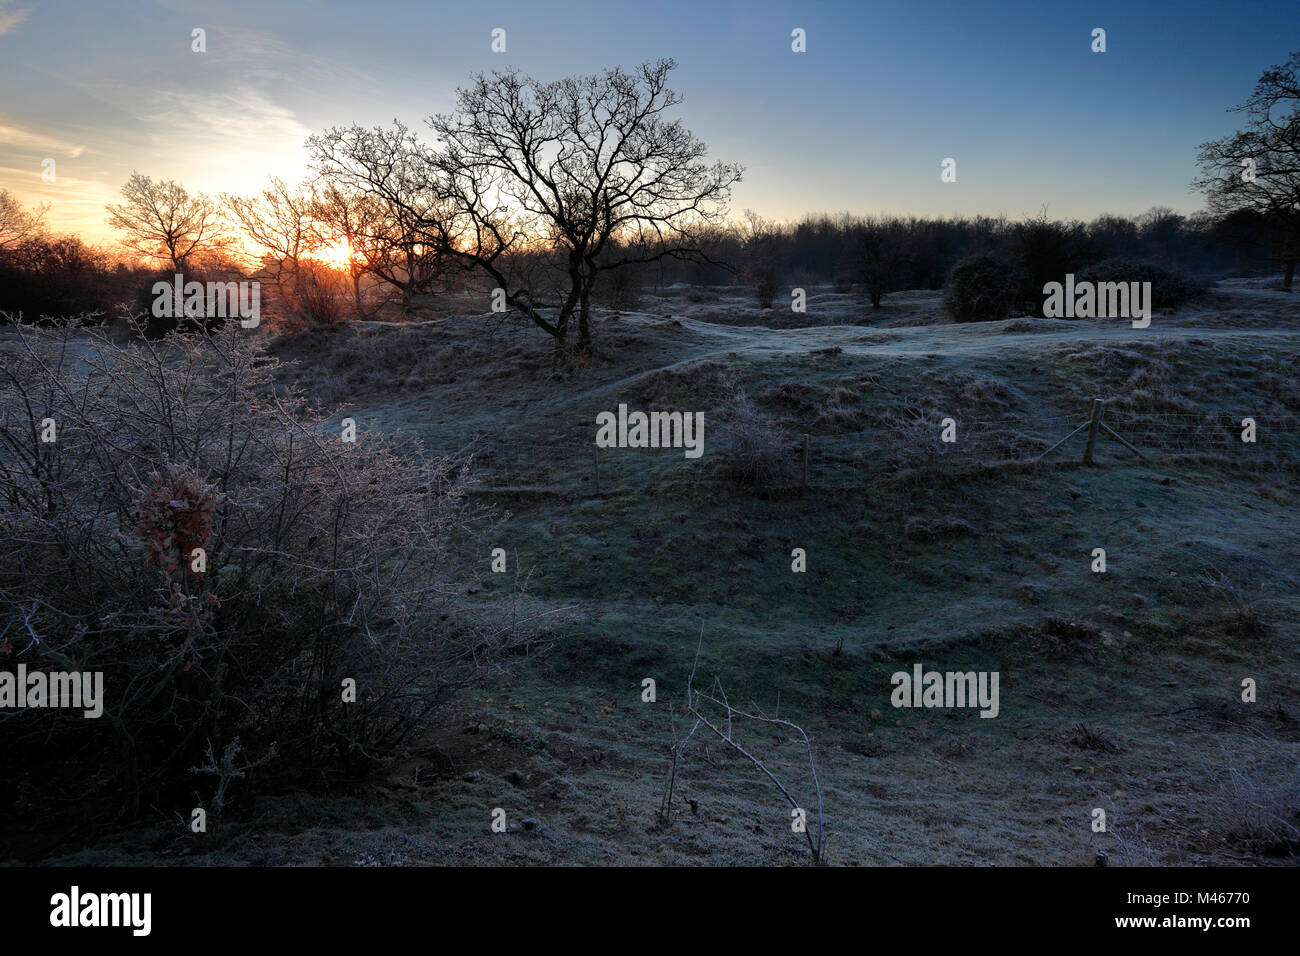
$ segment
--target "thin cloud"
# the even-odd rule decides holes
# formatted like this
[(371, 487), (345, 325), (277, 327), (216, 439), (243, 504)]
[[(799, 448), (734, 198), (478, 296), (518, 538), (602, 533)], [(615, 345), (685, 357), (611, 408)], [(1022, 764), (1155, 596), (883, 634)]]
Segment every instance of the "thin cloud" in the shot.
[(12, 8), (0, 1), (0, 36), (10, 32), (26, 19), (28, 10)]
[(0, 142), (8, 146), (70, 155), (74, 158), (79, 156), (85, 151), (86, 146), (11, 124), (13, 120), (6, 121), (0, 120)]

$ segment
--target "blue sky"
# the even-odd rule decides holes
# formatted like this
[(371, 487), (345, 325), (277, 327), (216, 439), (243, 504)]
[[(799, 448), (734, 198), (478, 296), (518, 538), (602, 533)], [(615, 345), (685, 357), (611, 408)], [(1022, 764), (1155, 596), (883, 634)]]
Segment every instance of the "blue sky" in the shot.
[[(1137, 213), (1157, 204), (1191, 212), (1202, 204), (1190, 188), (1197, 143), (1235, 130), (1241, 119), (1225, 110), (1246, 98), (1261, 71), (1300, 48), (1300, 2), (928, 2), (551, 2), (317, 2), (145, 0), (0, 0), (0, 184), (30, 202), (51, 201), (53, 224), (107, 240), (102, 213), (133, 169), (207, 191), (254, 191), (270, 173), (296, 179), (306, 167), (305, 136), (333, 124), (404, 122), (419, 129), (427, 115), (450, 108), (455, 86), (477, 71), (513, 66), (545, 79), (671, 55), (680, 63), (672, 86), (686, 98), (676, 114), (711, 147), (711, 155), (747, 167), (732, 206), (785, 220), (810, 212), (1028, 215), (1047, 205), (1050, 216), (1089, 218), (1102, 212)], [(957, 160), (957, 182), (939, 181), (944, 157)], [(207, 30), (207, 53), (191, 52), (191, 30)], [(791, 29), (807, 31), (807, 53), (791, 52)], [(489, 49), (494, 27), (506, 29), (507, 53)], [(1091, 52), (1091, 31), (1106, 29), (1107, 53)], [(56, 160), (56, 182), (41, 182), (41, 162)]]

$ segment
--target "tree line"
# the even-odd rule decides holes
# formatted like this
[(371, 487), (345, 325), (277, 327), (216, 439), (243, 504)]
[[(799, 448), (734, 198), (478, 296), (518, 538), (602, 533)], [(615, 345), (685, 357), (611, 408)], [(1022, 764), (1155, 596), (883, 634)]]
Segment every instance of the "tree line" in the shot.
[[(797, 223), (775, 225), (747, 209), (739, 222), (728, 219), (731, 190), (744, 174), (741, 166), (707, 159), (707, 146), (669, 114), (682, 98), (668, 86), (671, 59), (546, 82), (509, 70), (476, 75), (456, 93), (454, 110), (425, 120), (432, 142), (403, 125), (332, 127), (308, 139), (309, 175), (296, 185), (275, 178), (253, 196), (210, 196), (134, 172), (107, 213), (128, 252), (163, 272), (222, 273), (260, 278), (286, 325), (419, 312), (429, 295), (496, 291), (501, 304), (553, 337), (558, 361), (591, 351), (593, 305), (633, 308), (640, 289), (668, 284), (748, 284), (761, 307), (770, 307), (793, 286), (832, 281), (842, 291), (860, 291), (877, 309), (892, 291), (945, 288), (958, 265), (976, 255), (985, 264), (967, 274), (1003, 273), (1017, 284), (1012, 308), (1031, 310), (1044, 282), (1094, 266), (1203, 274), (1281, 269), (1284, 288), (1291, 289), (1300, 248), (1300, 53), (1263, 73), (1251, 97), (1236, 109), (1248, 115), (1245, 129), (1200, 147), (1197, 187), (1207, 195), (1208, 209), (1190, 217), (1159, 206), (1136, 218), (1106, 215), (1087, 222), (1032, 219), (810, 216)], [(0, 308), (33, 316), (101, 312), (115, 300), (147, 313), (152, 274), (70, 237), (51, 237), (41, 226), (42, 209), (24, 211), (8, 193), (0, 193), (0, 268), (6, 280)]]

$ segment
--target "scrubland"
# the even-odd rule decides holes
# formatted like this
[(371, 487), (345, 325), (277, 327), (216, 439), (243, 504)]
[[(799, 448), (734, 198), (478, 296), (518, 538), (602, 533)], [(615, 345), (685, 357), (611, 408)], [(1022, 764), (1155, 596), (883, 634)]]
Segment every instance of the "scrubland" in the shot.
[[(1029, 319), (950, 324), (934, 291), (894, 293), (877, 310), (828, 286), (809, 290), (807, 313), (756, 309), (741, 289), (678, 286), (644, 297), (634, 310), (597, 313), (594, 356), (563, 384), (553, 380), (547, 337), (452, 299), (426, 303), (440, 317), (417, 323), (349, 322), (268, 341), (279, 389), (300, 391), (324, 413), (323, 436), (347, 416), (366, 434), (471, 463), (466, 497), (495, 516), (488, 532), (457, 539), (455, 561), (487, 571), (493, 547), (506, 550), (508, 573), (479, 575), (463, 597), (486, 608), (525, 593), (532, 609), (564, 620), (550, 650), (523, 668), (452, 697), (435, 724), (364, 779), (240, 796), (238, 780), (219, 835), (196, 839), (157, 808), (158, 822), (81, 836), (49, 850), (49, 862), (391, 865), (448, 864), (804, 864), (809, 854), (779, 793), (744, 757), (701, 737), (678, 766), (671, 817), (660, 814), (673, 744), (689, 727), (682, 694), (699, 643), (698, 683), (719, 680), (732, 700), (799, 723), (811, 738), (824, 803), (827, 864), (1275, 865), (1293, 859), (1300, 837), (1300, 528), (1294, 520), (1300, 459), (1300, 305), (1262, 280), (1219, 281), (1204, 300), (1133, 330), (1127, 321)], [(596, 413), (619, 405), (705, 412), (705, 456), (691, 461), (672, 449), (603, 450), (597, 492), (592, 440)], [(1001, 673), (1000, 713), (892, 708), (890, 674), (919, 662), (931, 669)], [(813, 799), (806, 761), (788, 733), (758, 724), (738, 732), (801, 799)], [(1105, 398), (1105, 420), (1148, 455), (1145, 461), (1103, 434), (1094, 466), (1081, 465), (1082, 434), (1039, 463), (1036, 458), (1087, 418), (1093, 397)], [(745, 481), (735, 457), (748, 454), (764, 466)], [(956, 421), (957, 443), (936, 440), (944, 417)], [(493, 808), (506, 810), (507, 833), (489, 831)], [(1257, 421), (1258, 442), (1239, 441), (1245, 417)], [(1091, 831), (1093, 809), (1107, 811), (1107, 833)], [(1107, 573), (1090, 570), (1096, 547), (1107, 551)], [(791, 572), (793, 549), (805, 549), (807, 572)], [(1258, 701), (1242, 702), (1242, 679), (1256, 681)], [(656, 681), (657, 701), (642, 701), (644, 679)]]

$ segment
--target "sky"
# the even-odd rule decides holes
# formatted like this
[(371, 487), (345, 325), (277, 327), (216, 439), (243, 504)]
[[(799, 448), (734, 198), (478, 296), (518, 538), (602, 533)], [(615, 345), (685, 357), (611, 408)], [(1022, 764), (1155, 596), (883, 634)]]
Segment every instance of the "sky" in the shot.
[[(424, 118), (453, 108), (455, 88), (476, 72), (513, 67), (545, 80), (671, 56), (679, 63), (670, 85), (685, 98), (674, 114), (710, 147), (710, 157), (746, 167), (731, 207), (785, 222), (813, 213), (1030, 216), (1045, 207), (1052, 218), (1091, 218), (1102, 213), (1136, 214), (1158, 204), (1191, 213), (1203, 205), (1191, 186), (1198, 143), (1235, 131), (1243, 118), (1227, 109), (1246, 99), (1262, 71), (1300, 49), (1300, 3), (1290, 0), (1072, 2), (1063, 0), (933, 2), (929, 0), (778, 3), (659, 0), (637, 3), (392, 0), (293, 2), (229, 0), (0, 0), (0, 184), (28, 203), (50, 202), (49, 224), (97, 243), (115, 239), (104, 214), (133, 170), (209, 193), (258, 191), (272, 174), (296, 181), (307, 171), (306, 137), (331, 125), (405, 123), (431, 140)], [(955, 159), (956, 182), (941, 182), (941, 162)], [(1095, 28), (1105, 29), (1106, 52), (1092, 52)], [(205, 30), (206, 53), (192, 50), (194, 29)], [(495, 28), (505, 30), (505, 53), (491, 50)], [(805, 31), (806, 51), (792, 51), (794, 29)]]

